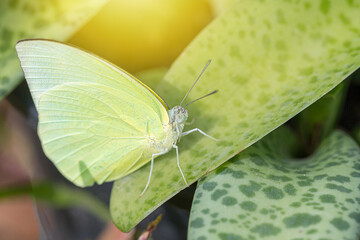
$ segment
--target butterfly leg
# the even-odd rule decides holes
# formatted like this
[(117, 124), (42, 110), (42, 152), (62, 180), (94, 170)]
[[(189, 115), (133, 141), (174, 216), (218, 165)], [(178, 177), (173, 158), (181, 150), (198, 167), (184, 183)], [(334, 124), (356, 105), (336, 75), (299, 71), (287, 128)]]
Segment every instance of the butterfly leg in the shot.
[(216, 141), (219, 141), (219, 139), (217, 139), (207, 134), (201, 130), (197, 128), (195, 128), (193, 129), (182, 133), (182, 136), (185, 136), (189, 134), (197, 131), (198, 132), (205, 136), (210, 138)]
[(174, 144), (173, 147), (174, 148), (176, 149), (177, 161), (177, 165), (179, 169), (184, 181), (187, 186), (189, 186), (184, 175), (180, 166), (179, 160), (178, 147), (178, 146)]
[(195, 118), (192, 118), (190, 122), (186, 121), (185, 124), (186, 125), (191, 125), (195, 122)]
[(149, 185), (152, 173), (154, 161), (155, 156), (156, 157), (164, 154), (168, 152), (162, 152), (158, 153), (152, 154), (152, 158), (151, 163), (150, 171), (147, 183), (144, 189), (140, 195), (141, 197), (144, 194), (147, 189)]

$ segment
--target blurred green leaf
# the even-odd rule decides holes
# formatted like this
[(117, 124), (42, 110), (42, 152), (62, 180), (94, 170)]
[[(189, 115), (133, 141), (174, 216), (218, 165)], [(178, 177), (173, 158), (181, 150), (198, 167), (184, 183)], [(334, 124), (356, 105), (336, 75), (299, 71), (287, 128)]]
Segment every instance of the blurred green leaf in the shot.
[(108, 0), (53, 0), (49, 1), (33, 0), (0, 0), (0, 34), (1, 38), (0, 43), (0, 100), (13, 90), (23, 78), (23, 74), (18, 60), (16, 55), (15, 46), (16, 42), (22, 39), (29, 38), (49, 38), (57, 40), (65, 40), (71, 36), (76, 31), (104, 5)]
[(168, 70), (168, 68), (164, 68), (154, 68), (142, 71), (135, 74), (135, 75), (138, 79), (142, 79), (145, 84), (146, 82), (146, 85), (153, 89), (159, 84), (164, 77)]
[(70, 187), (63, 184), (54, 183), (48, 182), (38, 182), (30, 185), (30, 184), (18, 186), (14, 186), (0, 189), (0, 200), (6, 198), (22, 195), (30, 195), (36, 199), (36, 200), (43, 201), (54, 206), (62, 208), (67, 207), (80, 207), (86, 209), (106, 222), (110, 219), (108, 208), (105, 204), (84, 190), (77, 188)]
[(219, 15), (225, 12), (226, 10), (231, 9), (231, 7), (237, 0), (210, 0), (210, 2), (212, 6), (213, 12), (216, 14), (214, 15)]
[[(184, 137), (179, 145), (180, 157), (180, 165), (189, 184), (194, 182), (270, 132), (310, 105), (337, 85), (360, 65), (360, 5), (359, 1), (314, 0), (300, 1), (276, 0), (242, 0), (214, 21), (198, 35), (174, 63), (156, 91), (172, 106), (178, 104), (198, 75), (208, 59), (213, 60), (200, 81), (191, 93), (186, 103), (219, 88), (219, 93), (193, 104), (188, 107), (190, 118), (195, 118), (194, 124), (187, 126), (186, 130), (197, 127), (222, 141), (216, 142), (197, 133)], [(149, 188), (143, 196), (139, 196), (145, 186), (149, 173), (149, 164), (130, 175), (115, 182), (111, 198), (111, 214), (114, 222), (122, 231), (128, 231), (147, 215), (186, 186), (177, 167), (175, 150), (155, 160), (153, 175)]]
[(357, 72), (356, 70), (352, 76), (352, 80), (351, 78), (352, 83), (357, 84), (355, 85), (360, 85), (360, 69), (357, 70)]
[(352, 134), (359, 145), (360, 145), (360, 124), (358, 124), (353, 131)]
[(316, 149), (322, 140), (329, 135), (334, 128), (340, 114), (342, 107), (350, 81), (349, 80), (343, 82), (320, 99), (303, 111), (296, 116), (295, 120), (297, 124), (297, 129), (300, 139), (305, 155), (310, 154)]
[(287, 128), (280, 128), (254, 145), (238, 155), (204, 178), (199, 183), (194, 198), (189, 224), (188, 239), (260, 239), (264, 238), (269, 239), (358, 239), (359, 235), (360, 201), (360, 191), (358, 187), (360, 183), (360, 149), (354, 141), (344, 133), (339, 131), (334, 132), (324, 141), (313, 155), (301, 161), (292, 159), (291, 155), (294, 145), (294, 136)]

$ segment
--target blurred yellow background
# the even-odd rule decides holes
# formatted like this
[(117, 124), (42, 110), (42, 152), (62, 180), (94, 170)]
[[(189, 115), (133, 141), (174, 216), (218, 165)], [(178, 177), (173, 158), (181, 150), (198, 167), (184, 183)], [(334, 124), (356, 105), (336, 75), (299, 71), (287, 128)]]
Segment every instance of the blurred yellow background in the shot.
[(213, 16), (210, 3), (206, 0), (112, 0), (101, 9), (99, 13), (74, 35), (68, 42), (92, 52), (114, 63), (129, 72), (134, 73), (138, 71), (150, 68), (163, 67), (168, 67), (195, 36), (203, 28), (212, 20)]

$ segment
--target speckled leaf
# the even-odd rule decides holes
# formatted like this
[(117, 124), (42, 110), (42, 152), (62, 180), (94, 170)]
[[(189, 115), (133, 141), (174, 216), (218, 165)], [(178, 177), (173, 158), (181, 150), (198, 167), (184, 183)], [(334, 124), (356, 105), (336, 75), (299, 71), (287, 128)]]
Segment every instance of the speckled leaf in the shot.
[(23, 78), (21, 68), (15, 50), (15, 45), (18, 40), (29, 38), (49, 38), (59, 40), (65, 40), (88, 20), (92, 16), (100, 9), (107, 0), (49, 0), (45, 1), (39, 0), (0, 0), (0, 80), (0, 99), (2, 99), (16, 87)]
[[(242, 0), (231, 9), (211, 23), (188, 47), (179, 57), (156, 90), (172, 106), (178, 104), (201, 70), (208, 59), (212, 59), (212, 63), (190, 95), (187, 102), (218, 88), (219, 93), (188, 106), (191, 123), (193, 118), (195, 123), (185, 128), (189, 129), (197, 127), (222, 141), (216, 142), (197, 133), (184, 137), (179, 145), (181, 167), (188, 182), (192, 183), (265, 135), (289, 119), (337, 85), (360, 65), (360, 1), (314, 0), (295, 1), (281, 0)], [(149, 188), (143, 196), (139, 196), (146, 183), (150, 168), (149, 164), (132, 174), (115, 182), (111, 198), (111, 214), (116, 225), (124, 231), (128, 231), (153, 210), (186, 186), (177, 167), (175, 151), (171, 151), (155, 160), (153, 175)]]
[(264, 238), (269, 239), (358, 239), (360, 231), (360, 191), (358, 187), (360, 183), (360, 149), (352, 139), (342, 132), (338, 131), (333, 133), (323, 142), (315, 153), (302, 161), (292, 159), (290, 154), (294, 139), (289, 130), (285, 128), (281, 128), (238, 155), (204, 178), (199, 182), (194, 198), (189, 225), (189, 240), (202, 239), (260, 239)]

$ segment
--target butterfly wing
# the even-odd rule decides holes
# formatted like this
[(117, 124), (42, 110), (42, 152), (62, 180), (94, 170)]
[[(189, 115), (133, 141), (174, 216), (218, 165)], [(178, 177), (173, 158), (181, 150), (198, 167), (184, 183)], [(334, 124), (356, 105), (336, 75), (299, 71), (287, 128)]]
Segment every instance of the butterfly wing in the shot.
[(151, 159), (143, 155), (148, 149), (147, 137), (149, 133), (160, 139), (166, 138), (163, 125), (169, 122), (166, 108), (158, 97), (141, 83), (126, 73), (103, 60), (95, 56), (64, 44), (42, 40), (19, 41), (16, 48), (31, 92), (39, 114), (39, 124), (38, 131), (45, 153), (64, 176), (79, 186), (89, 186), (95, 182), (100, 183), (111, 181), (123, 176), (140, 167)]
[[(125, 71), (99, 57), (87, 52), (63, 43), (51, 40), (33, 39), (23, 40), (17, 42), (16, 49), (32, 95), (36, 106), (37, 106), (39, 97), (46, 91), (59, 84), (75, 82), (94, 82), (116, 88), (120, 88), (129, 91), (139, 90), (134, 92), (134, 95), (141, 93), (148, 95), (152, 95), (151, 100), (155, 102), (153, 107), (158, 108), (158, 101), (165, 109), (169, 110), (164, 100), (151, 89), (147, 86)], [(143, 89), (138, 87), (143, 85)]]

